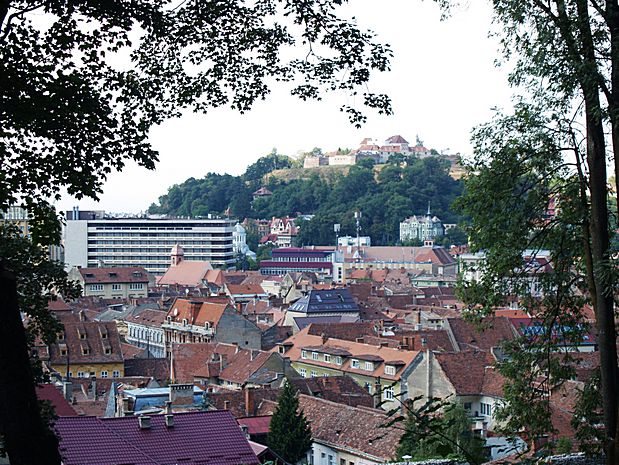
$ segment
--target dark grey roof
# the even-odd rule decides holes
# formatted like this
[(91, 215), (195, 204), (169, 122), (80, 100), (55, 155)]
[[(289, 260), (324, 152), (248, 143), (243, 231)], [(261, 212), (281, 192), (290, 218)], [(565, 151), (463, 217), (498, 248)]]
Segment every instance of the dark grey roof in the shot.
[(309, 314), (332, 313), (354, 313), (359, 311), (359, 308), (348, 289), (310, 290), (306, 295), (290, 306), (289, 311), (298, 312)]

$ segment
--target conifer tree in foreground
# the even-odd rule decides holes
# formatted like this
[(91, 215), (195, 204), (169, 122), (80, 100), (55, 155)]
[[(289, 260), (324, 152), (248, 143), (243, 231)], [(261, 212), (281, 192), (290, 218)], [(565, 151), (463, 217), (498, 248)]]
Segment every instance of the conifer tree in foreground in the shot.
[(282, 392), (278, 399), (278, 405), (272, 417), (270, 424), (270, 431), (267, 440), (267, 445), (276, 453), (288, 462), (293, 464), (298, 462), (303, 459), (311, 447), (312, 443), (311, 429), (305, 416), (302, 410), (299, 410), (299, 402), (295, 390), (288, 381), (286, 381)]

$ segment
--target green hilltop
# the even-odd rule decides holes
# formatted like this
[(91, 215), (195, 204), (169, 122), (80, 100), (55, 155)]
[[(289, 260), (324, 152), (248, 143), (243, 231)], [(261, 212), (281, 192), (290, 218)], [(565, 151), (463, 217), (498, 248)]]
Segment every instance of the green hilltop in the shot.
[[(180, 184), (172, 186), (167, 193), (159, 197), (159, 203), (150, 205), (149, 213), (193, 217), (225, 214), (227, 210), (230, 215), (239, 218), (269, 219), (275, 217), (314, 215), (311, 220), (297, 223), (301, 226), (299, 245), (325, 245), (334, 243), (333, 223), (341, 224), (340, 235), (355, 234), (354, 211), (362, 211), (361, 234), (371, 236), (374, 245), (388, 245), (397, 243), (399, 236), (399, 222), (414, 214), (425, 214), (430, 203), (432, 213), (446, 223), (457, 223), (463, 218), (451, 209), (452, 202), (462, 193), (464, 183), (450, 175), (451, 164), (449, 160), (437, 156), (420, 159), (415, 157), (397, 158), (384, 165), (375, 166), (371, 160), (365, 158), (353, 166), (331, 166), (303, 169), (298, 161), (274, 151), (248, 167), (243, 176), (209, 173), (201, 179), (190, 178)], [(273, 194), (253, 199), (253, 193), (262, 186)]]

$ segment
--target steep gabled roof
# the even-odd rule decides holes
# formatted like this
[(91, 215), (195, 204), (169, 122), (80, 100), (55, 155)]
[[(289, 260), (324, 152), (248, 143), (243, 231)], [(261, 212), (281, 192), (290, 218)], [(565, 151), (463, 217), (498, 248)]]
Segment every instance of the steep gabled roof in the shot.
[(177, 285), (195, 287), (201, 285), (206, 279), (207, 273), (213, 269), (209, 261), (196, 261), (182, 260), (177, 265), (171, 266), (168, 269), (158, 280), (158, 285)]
[[(487, 395), (497, 395), (498, 391), (502, 388), (502, 382), (500, 388), (497, 385), (500, 381), (499, 375), (491, 368), (496, 361), (489, 352), (479, 351), (464, 351), (466, 352), (436, 353), (434, 355), (444, 373), (455, 389), (457, 395), (480, 395), (484, 393), (484, 387), (488, 390)], [(486, 376), (487, 372), (489, 378), (486, 382)]]
[(515, 339), (516, 335), (514, 328), (508, 318), (503, 317), (485, 318), (479, 327), (474, 323), (466, 321), (461, 318), (447, 318), (448, 325), (460, 350), (473, 350), (475, 349), (489, 351), (491, 348), (496, 347), (503, 341)]
[(346, 450), (351, 450), (386, 462), (395, 458), (395, 452), (403, 432), (401, 428), (383, 426), (390, 420), (383, 411), (364, 407), (353, 407), (302, 394), (299, 397), (300, 410), (302, 409), (310, 423), (314, 440)]
[(192, 300), (176, 298), (169, 310), (166, 317), (177, 323), (182, 323), (185, 319), (188, 324), (192, 324), (198, 326), (203, 326), (208, 322), (211, 326), (216, 327), (224, 312), (230, 305), (228, 302), (215, 298), (212, 299)]

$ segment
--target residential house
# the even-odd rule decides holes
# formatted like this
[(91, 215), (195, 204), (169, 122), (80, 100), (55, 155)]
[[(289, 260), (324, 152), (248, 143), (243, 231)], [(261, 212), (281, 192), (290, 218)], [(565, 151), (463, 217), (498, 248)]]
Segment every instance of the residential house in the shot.
[(72, 321), (63, 321), (64, 330), (59, 333), (56, 342), (48, 346), (39, 348), (39, 355), (42, 361), (54, 372), (58, 373), (63, 377), (68, 377), (86, 378), (90, 377), (105, 378), (116, 378), (124, 376), (124, 370), (123, 357), (120, 338), (114, 322)]
[(478, 324), (467, 321), (461, 318), (445, 318), (443, 328), (448, 332), (448, 334), (456, 351), (463, 351), (474, 350), (489, 351), (499, 346), (503, 341), (514, 340), (518, 334), (508, 318), (504, 317), (489, 317), (484, 319)]
[(272, 195), (272, 192), (264, 186), (259, 188), (259, 189), (252, 193), (253, 200), (255, 200), (258, 198), (263, 197), (267, 197)]
[(69, 272), (69, 279), (78, 281), (82, 287), (84, 296), (94, 296), (107, 299), (134, 298), (138, 298), (147, 297), (149, 284), (153, 280), (147, 271), (142, 267), (112, 267), (90, 268), (78, 268), (74, 267)]
[(293, 325), (295, 318), (336, 316), (345, 316), (348, 318), (355, 319), (359, 317), (359, 307), (348, 289), (344, 288), (340, 289), (334, 289), (320, 290), (314, 289), (310, 290), (302, 297), (289, 307), (286, 314), (285, 325)]
[[(309, 422), (312, 432), (313, 445), (307, 456), (307, 463), (318, 465), (375, 465), (388, 463), (395, 459), (397, 446), (403, 433), (403, 429), (395, 426), (387, 426), (390, 419), (384, 411), (361, 406), (357, 407), (349, 406), (312, 396), (299, 394), (299, 406), (303, 411)], [(264, 400), (259, 409), (259, 415), (272, 414), (276, 406), (276, 402)]]
[(166, 320), (167, 312), (161, 310), (151, 309), (147, 308), (126, 316), (124, 320), (127, 326), (127, 332), (125, 338), (128, 343), (146, 350), (148, 357), (160, 358), (165, 357), (165, 334), (162, 325)]
[(313, 377), (349, 375), (361, 386), (376, 396), (377, 403), (382, 402), (381, 406), (388, 409), (400, 406), (401, 402), (408, 398), (407, 387), (408, 379), (414, 368), (413, 361), (417, 355), (417, 351), (389, 347), (385, 344), (373, 345), (309, 334), (309, 327), (297, 333), (273, 349), (290, 358), (293, 368), (303, 377)]
[(266, 300), (269, 295), (260, 284), (249, 284), (245, 283), (239, 284), (235, 284), (225, 283), (223, 289), (226, 295), (228, 295), (234, 304), (247, 304), (248, 302), (260, 299)]
[(431, 215), (429, 206), (426, 216), (418, 215), (414, 215), (406, 219), (400, 223), (400, 241), (402, 242), (414, 240), (424, 241), (436, 238), (445, 234), (445, 228), (441, 220), (437, 217)]
[(468, 350), (460, 352), (436, 353), (432, 351), (421, 352), (416, 356), (414, 373), (409, 377), (408, 386), (410, 398), (422, 396), (426, 399), (435, 398), (444, 399), (451, 398), (461, 403), (474, 422), (473, 429), (483, 436), (494, 430), (497, 425), (493, 414), (502, 401), (504, 379), (494, 368), (495, 359), (489, 352)]
[(270, 224), (270, 235), (274, 235), (276, 238), (276, 243), (277, 247), (293, 247), (296, 243), (296, 237), (298, 234), (299, 229), (295, 224), (295, 219), (287, 217), (281, 218), (273, 217)]
[(215, 342), (236, 343), (242, 348), (253, 349), (261, 349), (261, 330), (256, 324), (250, 321), (242, 315), (226, 300), (219, 298), (207, 298), (200, 300), (192, 300), (177, 298), (171, 306), (166, 316), (166, 321), (162, 326), (165, 333), (166, 351), (170, 350), (171, 344), (177, 343)]
[(175, 382), (198, 383), (205, 385), (218, 385), (228, 389), (240, 389), (245, 386), (254, 387), (279, 387), (284, 377), (295, 378), (300, 376), (292, 368), (289, 360), (283, 357), (279, 353), (240, 349), (237, 345), (211, 343), (203, 344), (176, 344), (172, 346), (171, 365), (171, 376)]
[(155, 415), (131, 416), (112, 418), (78, 417), (61, 417), (54, 423), (54, 428), (59, 438), (63, 465), (116, 465), (120, 464), (149, 465), (185, 463), (215, 463), (219, 465), (258, 465), (259, 461), (245, 436), (230, 413), (226, 411), (202, 411), (195, 412)]

